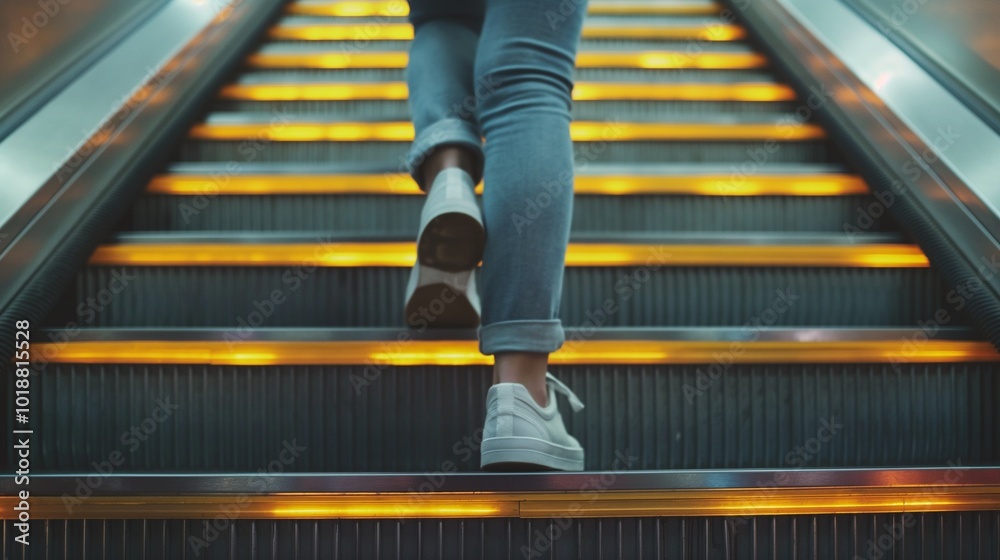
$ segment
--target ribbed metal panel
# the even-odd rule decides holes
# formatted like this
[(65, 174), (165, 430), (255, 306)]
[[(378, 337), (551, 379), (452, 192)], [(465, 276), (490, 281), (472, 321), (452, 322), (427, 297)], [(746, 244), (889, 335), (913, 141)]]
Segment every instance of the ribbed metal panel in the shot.
[[(734, 267), (663, 267), (655, 271), (642, 267), (567, 267), (560, 314), (566, 326), (583, 326), (609, 299), (618, 307), (603, 326), (742, 326), (766, 314), (764, 326), (914, 326), (933, 317), (939, 309), (950, 310), (950, 327), (966, 323), (945, 299), (946, 289), (931, 269), (750, 268)], [(259, 327), (319, 326), (405, 326), (403, 311), (408, 268), (316, 268), (310, 272), (294, 267), (205, 267), (88, 267), (79, 272), (76, 282), (43, 325), (59, 328), (71, 320), (84, 327), (239, 327), (277, 289), (285, 300), (266, 313)], [(121, 290), (118, 277), (128, 280)]]
[(12, 543), (12, 522), (3, 523), (4, 559), (78, 560), (83, 559), (175, 560), (180, 558), (277, 560), (338, 559), (433, 560), (614, 559), (671, 559), (709, 560), (848, 559), (993, 560), (1000, 556), (1000, 512), (771, 516), (740, 518), (502, 519), (423, 520), (287, 520), (231, 520), (222, 515), (215, 521), (175, 520), (89, 520), (32, 522), (33, 545), (25, 549)]
[[(424, 197), (415, 196), (348, 195), (254, 196), (175, 196), (154, 195), (139, 198), (123, 228), (134, 231), (318, 231), (338, 235), (389, 235), (416, 239)], [(675, 196), (605, 196), (575, 195), (572, 232), (577, 233), (634, 232), (657, 233), (694, 231), (705, 232), (816, 232), (843, 233), (845, 224), (856, 224), (858, 208), (866, 208), (875, 200), (866, 196), (808, 197), (775, 196), (759, 197)], [(879, 218), (868, 231), (886, 231), (892, 227)]]
[[(281, 366), (265, 367), (161, 365), (50, 365), (33, 380), (33, 427), (39, 436), (32, 451), (32, 471), (88, 471), (118, 450), (126, 457), (115, 473), (138, 471), (251, 472), (268, 468), (288, 442), (306, 448), (293, 463), (278, 467), (287, 472), (437, 472), (447, 460), (460, 471), (478, 471), (485, 396), (492, 377), (488, 367)], [(862, 467), (906, 466), (985, 465), (1000, 462), (1000, 413), (993, 405), (1000, 396), (995, 367), (987, 364), (900, 364), (898, 371), (891, 365), (725, 365), (716, 365), (562, 366), (551, 368), (588, 406), (574, 415), (562, 401), (566, 426), (586, 448), (586, 467), (591, 470), (613, 469), (618, 456), (632, 456), (630, 469)]]
[[(707, 114), (716, 120), (724, 118), (729, 122), (738, 123), (769, 122), (786, 115), (792, 115), (798, 104), (791, 102), (747, 102), (731, 101), (722, 102), (700, 101), (578, 101), (573, 103), (573, 115), (575, 120), (588, 121), (604, 121), (611, 116), (622, 121), (651, 122), (702, 122)], [(410, 121), (410, 113), (406, 100), (392, 101), (367, 100), (359, 101), (297, 101), (293, 102), (235, 101), (218, 101), (212, 108), (217, 112), (238, 112), (263, 114), (266, 121), (274, 111), (307, 115), (323, 115), (324, 120), (357, 120), (362, 116), (368, 120)]]
[[(401, 170), (405, 171), (402, 161), (410, 144), (402, 142), (270, 142), (263, 140), (258, 142), (248, 141), (188, 141), (181, 145), (177, 160), (186, 162), (209, 161), (258, 163), (277, 162), (297, 162), (324, 163), (329, 161), (364, 163), (383, 166), (394, 163)], [(574, 144), (575, 160), (579, 163), (730, 163), (738, 166), (744, 164), (749, 171), (758, 168), (752, 156), (756, 148), (764, 149), (761, 142), (714, 142), (602, 142), (578, 142)], [(768, 153), (768, 163), (841, 163), (841, 157), (824, 140), (781, 143), (781, 149)], [(609, 138), (613, 133), (613, 123), (609, 121), (608, 128)]]

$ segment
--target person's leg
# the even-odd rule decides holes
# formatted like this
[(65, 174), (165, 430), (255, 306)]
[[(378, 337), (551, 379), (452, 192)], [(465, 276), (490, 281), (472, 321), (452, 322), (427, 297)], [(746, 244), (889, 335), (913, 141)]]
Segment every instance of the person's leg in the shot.
[(549, 354), (564, 343), (564, 333), (558, 315), (572, 210), (573, 176), (572, 144), (569, 133), (572, 73), (587, 2), (570, 3), (572, 13), (567, 13), (565, 0), (487, 0), (487, 13), (475, 65), (477, 81), (492, 86), (479, 92), (478, 117), (486, 138), (484, 207), (487, 241), (482, 265), (483, 319), (479, 334), (481, 352), (495, 355), (494, 382), (522, 383), (540, 406), (547, 404), (546, 375)]
[(414, 38), (411, 44), (407, 72), (410, 110), (415, 130), (415, 140), (407, 157), (408, 169), (422, 189), (429, 190), (439, 171), (449, 167), (461, 167), (478, 183), (482, 177), (483, 159), (480, 131), (475, 116), (474, 62), (484, 15), (484, 6), (481, 0), (411, 0), (409, 18), (414, 28)]
[(479, 301), (475, 286), (474, 270), (481, 258), (485, 239), (485, 231), (474, 191), (475, 184), (481, 180), (483, 164), (481, 133), (475, 117), (474, 61), (484, 14), (482, 0), (415, 0), (411, 3), (410, 18), (415, 30), (407, 73), (410, 107), (416, 135), (406, 162), (411, 175), (427, 195), (422, 212), (417, 242), (417, 259), (407, 286), (404, 314), (408, 325), (415, 328), (476, 326), (479, 322)]

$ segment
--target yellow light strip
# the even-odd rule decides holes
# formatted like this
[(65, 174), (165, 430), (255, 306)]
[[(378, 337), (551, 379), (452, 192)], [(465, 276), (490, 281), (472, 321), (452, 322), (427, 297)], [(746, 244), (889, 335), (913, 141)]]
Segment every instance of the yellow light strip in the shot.
[(303, 68), (326, 69), (375, 68), (401, 69), (406, 67), (408, 60), (408, 53), (401, 51), (395, 52), (361, 52), (348, 54), (331, 52), (327, 53), (293, 53), (289, 54), (267, 53), (255, 53), (247, 56), (247, 65), (253, 68)]
[[(869, 193), (866, 183), (858, 176), (845, 174), (763, 175), (735, 178), (730, 175), (611, 175), (605, 176), (576, 175), (574, 182), (574, 193), (585, 195), (634, 195), (645, 194), (723, 196), (841, 196)], [(155, 177), (148, 186), (147, 193), (166, 195), (254, 195), (353, 194), (416, 195), (423, 193), (408, 174), (387, 173), (383, 174), (340, 174), (336, 175), (306, 174), (236, 175), (224, 178), (194, 174), (169, 174)], [(482, 193), (481, 183), (476, 191)]]
[[(575, 85), (573, 92), (573, 100), (581, 101), (637, 100), (642, 101), (736, 101), (759, 102), (789, 101), (795, 99), (795, 93), (790, 87), (781, 84), (753, 83), (716, 84), (712, 83), (614, 83), (582, 82)], [(271, 101), (339, 101), (362, 100), (408, 100), (408, 89), (404, 82), (387, 82), (382, 83), (314, 83), (231, 84), (222, 88), (219, 94), (220, 98), (230, 100)]]
[(583, 82), (575, 85), (573, 92), (573, 99), (579, 101), (631, 100), (672, 101), (740, 101), (763, 102), (788, 101), (794, 100), (796, 96), (794, 90), (783, 84), (751, 83), (717, 84), (707, 83), (606, 83)]
[[(399, 366), (437, 365), (442, 366), (492, 365), (492, 356), (482, 356), (474, 340), (422, 341), (395, 339), (369, 341), (285, 342), (263, 341), (73, 341), (66, 343), (38, 343), (36, 352), (48, 362), (67, 363), (122, 363), (262, 366), (269, 365), (353, 365), (371, 363)], [(550, 355), (550, 363), (566, 365), (597, 364), (695, 364), (714, 363), (720, 356), (739, 364), (796, 363), (899, 363), (1000, 362), (1000, 354), (988, 342), (929, 340), (915, 348), (908, 340), (878, 341), (859, 340), (834, 342), (792, 341), (779, 342), (582, 340), (571, 334), (562, 348)]]
[[(748, 69), (766, 67), (767, 58), (757, 53), (703, 53), (691, 54), (681, 51), (647, 51), (643, 52), (579, 52), (576, 63), (578, 68), (629, 68), (662, 69)], [(254, 53), (247, 58), (247, 64), (254, 68), (358, 69), (365, 68), (402, 69), (406, 67), (409, 55), (404, 51), (380, 52), (340, 53), (334, 52), (312, 53)]]
[[(434, 493), (278, 493), (266, 495), (224, 495), (217, 494), (146, 496), (91, 496), (68, 510), (59, 496), (31, 496), (31, 512), (34, 519), (212, 519), (222, 514), (249, 519), (339, 518), (360, 519), (384, 518), (510, 518), (677, 516), (724, 516), (986, 511), (1000, 508), (1000, 485), (970, 487), (858, 487), (852, 486), (809, 488), (789, 487), (636, 491), (517, 492)], [(3, 495), (0, 499), (0, 519), (15, 519), (17, 498)], [(592, 473), (595, 481), (602, 473)]]
[[(369, 17), (374, 16), (399, 17), (408, 16), (408, 4), (402, 0), (392, 0), (388, 1), (359, 1), (315, 2), (295, 2), (288, 6), (287, 13), (297, 15), (346, 17)], [(713, 3), (673, 4), (660, 4), (613, 2), (594, 2), (589, 4), (588, 13), (594, 15), (713, 15), (719, 13), (720, 9), (719, 5)]]
[(594, 2), (589, 4), (588, 14), (595, 15), (647, 15), (652, 16), (679, 15), (717, 15), (721, 10), (720, 6), (714, 3), (696, 4), (683, 4), (677, 3), (661, 4), (614, 2)]
[[(340, 41), (353, 40), (376, 41), (407, 41), (413, 39), (413, 27), (407, 23), (371, 23), (367, 24), (345, 23), (327, 23), (303, 25), (281, 25), (271, 28), (267, 35), (273, 40), (320, 41)], [(638, 39), (661, 40), (697, 40), (718, 42), (739, 40), (746, 37), (746, 31), (740, 26), (721, 24), (690, 26), (663, 26), (649, 25), (623, 26), (619, 25), (585, 26), (582, 30), (582, 38), (587, 39)]]
[[(577, 142), (594, 141), (747, 141), (752, 140), (801, 141), (825, 138), (824, 129), (818, 125), (795, 122), (723, 124), (711, 123), (671, 123), (574, 121), (570, 125), (571, 138)], [(339, 122), (335, 123), (309, 122), (269, 123), (257, 122), (228, 124), (218, 123), (201, 123), (192, 127), (190, 134), (193, 139), (221, 141), (260, 140), (287, 142), (304, 142), (413, 141), (414, 132), (410, 122)]]
[(361, 100), (408, 100), (408, 88), (404, 82), (390, 82), (386, 83), (285, 84), (231, 84), (223, 87), (218, 94), (220, 98), (230, 100), (276, 101), (338, 101)]
[(295, 2), (288, 5), (286, 9), (287, 13), (296, 15), (347, 17), (369, 17), (374, 16), (397, 17), (408, 16), (408, 3), (403, 0), (390, 0), (388, 1), (351, 1), (319, 2)]
[[(918, 246), (897, 244), (819, 245), (719, 245), (710, 244), (656, 245), (609, 243), (570, 243), (566, 257), (566, 266), (637, 266), (653, 264), (665, 266), (730, 266), (900, 268), (924, 268), (930, 265)], [(324, 267), (411, 267), (416, 259), (415, 242), (341, 242), (327, 243), (318, 241), (314, 243), (239, 244), (225, 243), (135, 243), (104, 245), (98, 247), (91, 257), (90, 264), (100, 266), (294, 266), (306, 263)]]

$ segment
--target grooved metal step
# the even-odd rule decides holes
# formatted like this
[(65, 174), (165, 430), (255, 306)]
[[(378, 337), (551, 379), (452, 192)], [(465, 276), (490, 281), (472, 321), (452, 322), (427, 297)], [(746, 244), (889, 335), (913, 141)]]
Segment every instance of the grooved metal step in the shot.
[[(718, 163), (756, 169), (762, 153), (768, 154), (765, 159), (772, 164), (838, 164), (842, 162), (841, 155), (825, 140), (806, 140), (779, 143), (781, 149), (768, 151), (766, 141), (646, 141), (612, 142), (599, 140), (574, 142), (574, 160), (579, 164), (609, 164)], [(276, 142), (266, 141), (267, 127), (260, 131), (264, 136), (258, 141), (189, 140), (180, 145), (176, 159), (181, 162), (231, 162), (237, 166), (247, 163), (323, 163), (333, 161), (346, 161), (384, 166), (388, 162), (403, 163), (409, 144), (402, 141), (337, 142), (323, 141)]]
[[(617, 310), (607, 318), (607, 326), (710, 325), (724, 326), (741, 325), (783, 301), (771, 320), (774, 326), (906, 326), (929, 320), (955, 305), (960, 294), (945, 289), (918, 248), (869, 234), (871, 243), (852, 243), (845, 236), (757, 236), (736, 238), (716, 235), (624, 239), (628, 237), (618, 233), (619, 243), (580, 239), (569, 246), (561, 315), (566, 325), (580, 325), (609, 301)], [(52, 326), (78, 321), (86, 314), (87, 326), (228, 326), (252, 311), (255, 302), (272, 299), (280, 291), (281, 303), (268, 315), (266, 326), (403, 326), (403, 294), (410, 267), (415, 258), (414, 242), (336, 239), (322, 233), (301, 236), (245, 235), (239, 237), (175, 233), (120, 236), (119, 242), (98, 249), (57, 312), (45, 323)], [(946, 313), (949, 325), (965, 323), (959, 312)]]
[[(867, 209), (876, 204), (863, 181), (835, 166), (763, 166), (749, 177), (721, 166), (648, 165), (639, 167), (584, 165), (573, 180), (575, 197), (572, 230), (574, 235), (627, 233), (712, 232), (856, 232), (856, 240), (892, 227), (882, 215), (871, 217)], [(231, 174), (221, 165), (189, 164), (172, 166), (167, 173), (155, 178), (121, 227), (133, 231), (317, 231), (346, 236), (385, 235), (415, 238), (422, 199), (418, 188), (409, 175), (390, 168), (377, 169), (339, 165), (246, 165)]]
[[(235, 325), (219, 330), (58, 330), (36, 333), (35, 354), (46, 357), (32, 386), (41, 399), (31, 422), (45, 437), (32, 466), (40, 472), (89, 468), (91, 460), (120, 451), (125, 457), (116, 472), (180, 471), (201, 472), (247, 471), (267, 462), (284, 441), (295, 440), (312, 450), (286, 469), (298, 472), (364, 471), (417, 472), (434, 469), (449, 457), (460, 471), (478, 470), (478, 443), (459, 453), (460, 442), (481, 438), (485, 394), (492, 380), (488, 358), (478, 353), (474, 331), (399, 330), (255, 329)], [(587, 406), (581, 413), (564, 415), (567, 427), (586, 447), (588, 469), (605, 469), (619, 451), (633, 454), (635, 469), (856, 467), (937, 465), (956, 460), (967, 466), (996, 463), (1000, 418), (990, 403), (1000, 396), (1000, 385), (994, 376), (1000, 356), (972, 332), (937, 326), (935, 333), (914, 329), (773, 329), (753, 320), (744, 327), (725, 329), (596, 329), (593, 323), (569, 330), (565, 347), (552, 355), (551, 371), (570, 385)]]
[[(687, 122), (701, 115), (711, 115), (717, 119), (731, 121), (771, 121), (792, 114), (798, 106), (789, 101), (725, 100), (643, 99), (625, 100), (603, 99), (590, 99), (573, 102), (572, 117), (578, 121), (603, 121), (613, 114), (617, 119), (644, 122), (667, 120), (677, 122)], [(221, 98), (211, 108), (218, 113), (245, 113), (266, 115), (267, 120), (274, 114), (290, 115), (295, 113), (321, 115), (326, 119), (350, 121), (361, 115), (369, 119), (384, 121), (405, 121), (410, 119), (410, 111), (406, 100), (311, 100), (275, 101), (251, 99), (236, 100)], [(306, 88), (306, 95), (316, 95), (316, 88)], [(244, 94), (258, 96), (260, 89), (254, 89)], [(738, 91), (732, 95), (740, 95)]]

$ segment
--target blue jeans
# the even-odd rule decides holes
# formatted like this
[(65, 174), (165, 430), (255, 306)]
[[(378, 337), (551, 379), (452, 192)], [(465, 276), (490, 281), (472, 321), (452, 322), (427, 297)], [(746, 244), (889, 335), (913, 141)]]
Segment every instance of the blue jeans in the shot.
[(559, 314), (566, 251), (570, 230), (573, 195), (573, 152), (569, 131), (573, 69), (587, 0), (410, 0), (410, 18), (415, 30), (407, 73), (410, 107), (417, 136), (407, 158), (411, 174), (421, 184), (420, 164), (439, 146), (461, 146), (473, 153), (476, 162), (473, 181), (485, 178), (483, 202), (486, 244), (480, 278), (482, 309), (479, 343), (481, 353), (518, 352), (551, 353), (562, 346), (565, 337)]

